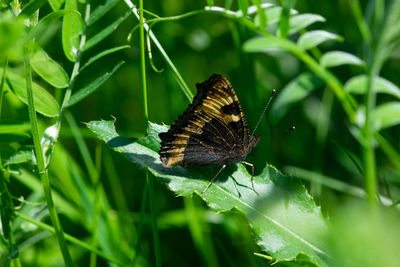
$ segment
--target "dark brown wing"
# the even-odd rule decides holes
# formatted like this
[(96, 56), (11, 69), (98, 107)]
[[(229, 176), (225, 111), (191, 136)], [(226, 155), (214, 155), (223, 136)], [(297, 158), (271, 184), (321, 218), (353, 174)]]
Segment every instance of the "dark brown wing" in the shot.
[(196, 85), (198, 90), (193, 102), (171, 127), (168, 132), (159, 134), (161, 141), (161, 148), (159, 152), (161, 160), (164, 166), (172, 166), (176, 165), (191, 166), (218, 164), (224, 164), (224, 160), (230, 157), (233, 150), (238, 151), (245, 151), (249, 141), (249, 131), (237, 97), (228, 80), (224, 77), (220, 75), (214, 74), (206, 81)]

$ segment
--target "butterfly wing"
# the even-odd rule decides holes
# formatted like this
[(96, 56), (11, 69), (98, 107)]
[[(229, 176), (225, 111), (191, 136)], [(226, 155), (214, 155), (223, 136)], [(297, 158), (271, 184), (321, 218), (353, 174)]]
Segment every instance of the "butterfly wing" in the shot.
[(172, 166), (176, 165), (191, 166), (218, 164), (225, 164), (225, 162), (231, 155), (233, 150), (238, 151), (245, 151), (249, 140), (249, 131), (236, 95), (228, 80), (220, 75), (214, 74), (206, 81), (197, 85), (198, 92), (193, 101), (184, 112), (171, 127), (168, 132), (159, 134), (161, 141), (161, 148), (159, 152), (161, 160), (164, 166)]

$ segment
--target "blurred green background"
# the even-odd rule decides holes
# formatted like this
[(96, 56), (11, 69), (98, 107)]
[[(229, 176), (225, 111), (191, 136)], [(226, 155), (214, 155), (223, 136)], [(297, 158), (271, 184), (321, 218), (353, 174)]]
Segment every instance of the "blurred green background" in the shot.
[[(89, 148), (90, 155), (96, 160), (104, 193), (110, 206), (106, 214), (110, 228), (120, 235), (112, 237), (118, 240), (122, 237), (121, 248), (109, 248), (113, 255), (122, 254), (122, 258), (129, 258), (136, 241), (138, 232), (142, 231), (139, 242), (140, 256), (139, 265), (154, 266), (154, 252), (149, 210), (146, 204), (144, 219), (139, 215), (146, 181), (144, 173), (120, 154), (112, 151), (87, 130), (84, 123), (94, 120), (116, 118), (117, 133), (126, 137), (142, 137), (144, 129), (142, 93), (140, 75), (139, 30), (132, 34), (131, 47), (101, 59), (80, 73), (74, 88), (80, 88), (122, 60), (126, 62), (101, 88), (78, 104), (70, 108), (68, 114), (73, 116)], [(242, 52), (242, 44), (255, 34), (242, 25), (227, 18), (210, 14), (203, 14), (175, 21), (157, 23), (152, 30), (194, 94), (196, 93), (195, 84), (205, 80), (215, 72), (227, 77), (236, 91), (251, 131), (254, 127), (273, 89), (277, 89), (277, 97), (285, 86), (309, 68), (287, 51), (268, 54)], [(328, 92), (324, 97), (324, 88), (319, 88), (297, 103), (278, 121), (273, 120), (274, 100), (256, 133), (265, 135), (245, 160), (254, 164), (257, 175), (269, 163), (286, 174), (297, 176), (297, 172), (288, 165), (320, 173), (359, 188), (364, 188), (360, 142), (350, 131), (350, 123), (337, 99)], [(217, 214), (207, 208), (197, 195), (189, 200), (174, 196), (163, 184), (156, 181), (154, 185), (154, 201), (157, 215), (162, 263), (166, 266), (269, 266), (271, 262), (252, 254), (260, 251), (254, 241), (254, 235), (243, 215), (238, 212)], [(316, 13), (326, 18), (326, 22), (313, 24), (307, 30), (319, 29), (342, 35), (344, 42), (326, 42), (319, 46), (320, 52), (341, 50), (366, 59), (366, 46), (358, 29), (348, 1), (296, 1), (295, 9), (300, 13)], [(156, 67), (165, 70), (160, 73), (154, 72), (147, 57), (147, 77), (149, 121), (161, 124), (172, 124), (189, 103), (171, 71), (156, 48), (152, 45), (153, 60)], [(64, 120), (50, 169), (50, 178), (58, 191), (72, 199), (81, 193), (76, 185), (65, 186), (64, 182), (70, 176), (79, 175), (90, 184), (84, 161), (71, 131), (70, 124)], [(338, 213), (336, 226), (344, 237), (348, 234), (347, 213), (351, 214), (351, 225), (363, 222), (357, 214), (366, 207), (347, 204), (357, 198), (348, 193), (302, 180), (328, 219)], [(26, 246), (20, 243), (20, 256), (24, 266), (58, 266), (63, 263), (56, 239), (37, 231), (24, 234), (17, 222), (17, 242), (26, 241)], [(331, 240), (340, 266), (367, 266), (360, 263), (345, 262), (345, 255), (371, 235), (370, 242), (377, 243), (392, 229), (398, 237), (398, 220), (383, 221), (383, 216), (356, 233), (358, 242), (345, 243), (349, 250), (337, 247), (339, 240)], [(395, 202), (399, 199), (400, 173), (381, 150), (376, 149), (376, 162), (379, 192)], [(178, 15), (192, 10), (203, 9), (207, 2), (190, 0), (144, 0), (144, 8), (162, 17)], [(138, 22), (132, 15), (98, 46), (83, 54), (84, 62), (104, 49), (126, 44), (128, 34)], [(61, 21), (58, 21), (52, 36), (42, 48), (70, 74), (74, 65), (63, 56), (61, 39)], [(27, 107), (10, 93), (6, 93), (4, 98), (1, 119), (6, 120), (29, 121)], [(90, 27), (86, 34), (91, 37), (123, 15), (128, 7), (121, 0), (109, 13)], [(400, 84), (400, 52), (398, 48), (384, 64), (380, 75), (396, 85)], [(58, 208), (65, 232), (90, 243), (88, 230), (83, 225), (63, 214), (62, 208)], [(40, 193), (16, 179), (10, 179), (9, 189), (13, 196), (27, 199), (33, 202), (40, 202)], [(327, 103), (332, 106), (327, 122), (327, 136), (321, 144), (316, 135), (319, 111)], [(365, 72), (360, 67), (345, 65), (330, 70), (343, 83), (354, 76)], [(382, 134), (389, 140), (398, 154), (400, 145), (400, 126), (384, 129)], [(89, 265), (90, 253), (71, 244), (71, 250), (79, 266)], [(389, 241), (387, 247), (381, 246), (382, 252), (393, 258), (384, 266), (395, 266), (397, 254), (390, 250), (398, 245)], [(31, 205), (31, 216), (40, 219), (46, 214), (42, 206)], [(373, 1), (359, 1), (367, 17), (374, 11)], [(39, 116), (41, 129), (51, 125), (56, 120)], [(48, 89), (58, 101), (62, 101), (62, 89)], [(51, 12), (50, 6), (46, 4), (40, 8), (39, 19)], [(391, 96), (381, 95), (377, 98), (377, 104), (393, 101)], [(201, 226), (191, 225), (190, 216), (197, 216)], [(98, 257), (97, 266), (107, 266), (108, 262)], [(46, 88), (45, 83), (36, 75), (32, 78)], [(213, 1), (216, 6), (224, 6), (226, 1)], [(285, 132), (292, 124), (297, 128), (294, 132)], [(237, 1), (232, 1), (232, 10), (239, 9)], [(28, 172), (32, 171), (32, 166), (28, 164), (22, 167)], [(203, 236), (196, 236), (196, 227), (200, 227)], [(375, 235), (369, 231), (377, 228), (383, 230)], [(20, 66), (21, 62), (11, 62), (11, 68)], [(2, 1), (2, 11), (7, 9), (6, 1)], [(93, 9), (103, 1), (93, 1)], [(81, 2), (78, 9), (83, 13), (84, 6)], [(355, 253), (346, 257), (364, 257)], [(23, 145), (31, 144), (31, 140), (24, 140)], [(362, 102), (363, 96), (356, 96), (356, 100)], [(122, 214), (121, 218), (113, 220), (116, 214)], [(63, 187), (57, 188), (58, 180)], [(308, 265), (299, 261), (298, 265)]]

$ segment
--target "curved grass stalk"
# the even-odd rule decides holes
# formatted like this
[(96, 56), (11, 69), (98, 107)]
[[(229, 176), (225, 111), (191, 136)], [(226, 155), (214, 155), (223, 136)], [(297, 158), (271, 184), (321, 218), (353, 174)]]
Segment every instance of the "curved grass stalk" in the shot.
[[(148, 55), (151, 66), (155, 72), (160, 73), (164, 71), (164, 69), (158, 69), (155, 65), (153, 61), (153, 59), (151, 49), (151, 43), (149, 35), (149, 30), (146, 34), (146, 42), (148, 51)], [(153, 25), (149, 25), (151, 29), (152, 26)]]

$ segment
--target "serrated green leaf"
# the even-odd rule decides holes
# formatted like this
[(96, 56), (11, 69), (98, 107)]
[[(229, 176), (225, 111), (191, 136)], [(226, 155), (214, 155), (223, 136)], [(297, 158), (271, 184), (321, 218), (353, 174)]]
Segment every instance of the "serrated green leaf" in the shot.
[(320, 60), (320, 64), (324, 67), (327, 68), (334, 67), (342, 65), (348, 65), (365, 66), (365, 65), (364, 61), (357, 57), (351, 54), (345, 52), (339, 51), (333, 51), (323, 54)]
[(120, 61), (116, 66), (115, 65), (111, 72), (107, 73), (104, 74), (96, 79), (88, 85), (82, 88), (72, 95), (67, 105), (67, 107), (71, 106), (75, 104), (85, 98), (92, 93), (98, 89), (113, 73), (117, 71), (122, 64), (124, 64), (124, 61)]
[(124, 45), (122, 46), (116, 47), (105, 50), (90, 58), (86, 63), (80, 70), (81, 71), (90, 65), (95, 62), (99, 59), (105, 56), (116, 52), (125, 49), (130, 48), (130, 46), (128, 45)]
[(400, 124), (400, 103), (398, 102), (389, 102), (384, 104), (383, 104), (376, 107), (372, 114), (372, 121), (374, 129), (378, 131), (387, 128)]
[(324, 22), (325, 18), (319, 15), (315, 14), (309, 14), (305, 13), (307, 14), (301, 14), (290, 17), (290, 25), (289, 34), (293, 34), (297, 32), (302, 29), (303, 29), (316, 22)]
[[(36, 111), (48, 117), (54, 117), (58, 116), (59, 110), (59, 106), (57, 102), (49, 92), (37, 84), (33, 82), (32, 86), (34, 101)], [(7, 82), (7, 86), (23, 103), (27, 104), (28, 102), (27, 100), (26, 83), (25, 77), (23, 77), (9, 70), (8, 69), (6, 78)]]
[[(80, 42), (80, 36), (83, 30), (83, 22), (81, 16), (74, 14), (66, 14), (63, 19), (62, 32), (62, 42), (64, 53), (70, 62), (75, 62), (77, 59)], [(65, 10), (73, 10), (78, 11), (77, 4), (76, 0), (66, 0)]]
[(123, 17), (121, 17), (108, 26), (98, 33), (89, 39), (86, 43), (83, 50), (85, 51), (89, 49), (101, 41), (115, 31), (119, 25), (121, 23), (126, 19), (132, 14), (132, 10), (128, 10)]
[(150, 170), (159, 180), (167, 185), (170, 190), (181, 196), (189, 197), (194, 193), (198, 194), (213, 209), (220, 212), (236, 209), (244, 213), (257, 236), (258, 244), (277, 260), (288, 260), (293, 259), (302, 251), (314, 261), (321, 265), (326, 265), (324, 259), (328, 257), (323, 239), (318, 238), (327, 231), (325, 222), (320, 210), (315, 204), (303, 185), (296, 179), (284, 175), (271, 166), (265, 168), (259, 176), (254, 177), (255, 187), (257, 194), (252, 190), (251, 182), (251, 176), (242, 164), (232, 165), (222, 172), (215, 182), (204, 194), (200, 194), (220, 167), (183, 168), (179, 167), (167, 168), (163, 167), (157, 152), (160, 146), (159, 133), (167, 131), (168, 127), (150, 123), (150, 131), (147, 137), (133, 141), (120, 136), (116, 133), (113, 121), (91, 121), (86, 126), (116, 151), (124, 154), (128, 159), (141, 167)]
[(67, 87), (69, 83), (69, 79), (67, 74), (63, 68), (56, 62), (50, 58), (46, 52), (42, 49), (38, 49), (31, 59), (31, 65), (33, 70), (46, 81), (53, 86), (57, 88), (63, 88)]
[(326, 41), (331, 40), (341, 41), (344, 39), (340, 36), (323, 30), (317, 30), (313, 31), (307, 32), (299, 37), (297, 44), (304, 50), (307, 50), (317, 46), (322, 43)]
[(292, 80), (289, 84), (284, 87), (280, 93), (279, 91), (277, 98), (273, 104), (271, 112), (271, 121), (274, 123), (278, 122), (287, 112), (295, 103), (297, 103), (303, 99), (311, 92), (315, 89), (323, 85), (323, 81), (316, 76), (309, 73), (304, 73), (299, 75), (296, 79)]
[(95, 22), (103, 16), (113, 7), (120, 1), (118, 0), (107, 0), (104, 5), (99, 5), (91, 14), (87, 23), (89, 25), (93, 24)]
[[(362, 74), (354, 77), (348, 80), (344, 86), (345, 90), (351, 93), (356, 94), (365, 94), (367, 89), (368, 76), (364, 74)], [(391, 82), (381, 77), (375, 77), (374, 80), (374, 86), (373, 86), (378, 93), (383, 93), (387, 94), (392, 95), (400, 99), (400, 88)]]

